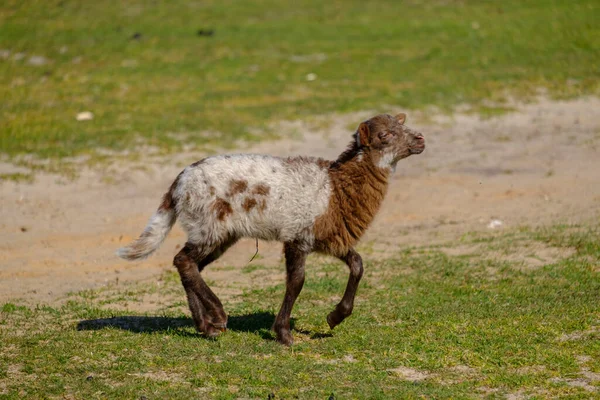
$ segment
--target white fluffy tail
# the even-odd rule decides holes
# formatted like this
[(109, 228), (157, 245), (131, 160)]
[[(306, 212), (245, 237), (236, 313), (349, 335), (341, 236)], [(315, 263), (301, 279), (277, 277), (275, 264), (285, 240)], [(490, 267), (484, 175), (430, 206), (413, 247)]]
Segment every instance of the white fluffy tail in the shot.
[(138, 239), (128, 245), (117, 250), (117, 255), (126, 260), (136, 260), (146, 258), (158, 249), (170, 231), (176, 220), (176, 213), (174, 208), (164, 208), (160, 207), (157, 211), (151, 218), (147, 226)]

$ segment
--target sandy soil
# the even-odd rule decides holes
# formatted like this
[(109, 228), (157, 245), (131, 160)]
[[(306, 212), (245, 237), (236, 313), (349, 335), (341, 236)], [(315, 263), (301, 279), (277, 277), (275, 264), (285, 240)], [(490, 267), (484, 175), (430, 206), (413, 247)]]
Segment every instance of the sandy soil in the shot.
[[(381, 212), (363, 241), (369, 257), (385, 256), (405, 246), (452, 240), (469, 231), (485, 231), (493, 219), (503, 223), (494, 229), (507, 229), (521, 225), (539, 226), (554, 223), (591, 222), (600, 216), (600, 99), (588, 98), (562, 102), (542, 100), (535, 104), (520, 105), (518, 112), (488, 119), (466, 114), (432, 116), (422, 112), (408, 113), (408, 124), (424, 133), (427, 143), (426, 152), (400, 162)], [(173, 179), (185, 164), (201, 158), (202, 154), (187, 154), (110, 167), (109, 171), (85, 170), (74, 183), (56, 176), (39, 174), (33, 184), (0, 182), (0, 301), (56, 302), (68, 292), (97, 287), (110, 283), (153, 279), (164, 270), (171, 268), (172, 257), (186, 239), (177, 227), (156, 255), (142, 262), (128, 263), (114, 256), (115, 250), (138, 235)], [(282, 155), (304, 154), (335, 158), (350, 140), (349, 124), (368, 118), (373, 112), (326, 117), (330, 123), (326, 130), (312, 132), (302, 123), (279, 124), (284, 140), (247, 147), (242, 151)], [(214, 281), (243, 282), (249, 274), (238, 273), (255, 251), (255, 241), (246, 240), (238, 244), (206, 271), (206, 277)], [(281, 246), (277, 243), (261, 243), (259, 265), (281, 264)], [(0, 163), (0, 171), (12, 171), (10, 165)], [(240, 268), (218, 268), (231, 264)]]

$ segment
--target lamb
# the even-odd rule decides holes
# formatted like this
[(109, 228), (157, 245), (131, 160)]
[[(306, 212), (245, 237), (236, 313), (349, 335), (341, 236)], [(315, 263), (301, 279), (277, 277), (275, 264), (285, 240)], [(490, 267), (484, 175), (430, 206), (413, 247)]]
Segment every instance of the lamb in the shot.
[(316, 251), (334, 256), (346, 263), (351, 273), (341, 301), (326, 318), (331, 330), (352, 313), (356, 291), (363, 274), (362, 257), (353, 249), (374, 218), (385, 196), (390, 178), (399, 160), (424, 151), (425, 144), (423, 135), (405, 126), (406, 114), (395, 115), (381, 114), (361, 123), (346, 150), (334, 162), (312, 157), (278, 157), (248, 154), (212, 156), (190, 165), (178, 175), (140, 237), (129, 245), (118, 250), (117, 254), (128, 261), (146, 258), (159, 247), (178, 218), (188, 237), (186, 244), (173, 260), (185, 290), (196, 330), (211, 338), (226, 330), (227, 316), (219, 299), (202, 278), (201, 273), (205, 267), (219, 257), (242, 237), (282, 241), (286, 264), (286, 289), (283, 303), (272, 328), (279, 342), (289, 346), (294, 342), (290, 329), (290, 314), (305, 280), (305, 262), (308, 254)]

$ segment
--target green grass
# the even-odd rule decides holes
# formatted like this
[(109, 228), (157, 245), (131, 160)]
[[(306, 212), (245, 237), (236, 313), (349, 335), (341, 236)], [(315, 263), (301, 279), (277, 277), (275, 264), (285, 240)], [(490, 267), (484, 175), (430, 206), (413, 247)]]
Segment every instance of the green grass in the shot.
[[(35, 1), (7, 0), (0, 5), (0, 48), (8, 51), (0, 61), (0, 150), (23, 163), (32, 163), (28, 155), (58, 159), (80, 155), (98, 156), (100, 149), (145, 154), (152, 145), (162, 152), (188, 147), (206, 149), (233, 145), (237, 139), (254, 140), (274, 136), (267, 123), (287, 119), (305, 119), (318, 114), (370, 109), (388, 111), (434, 106), (446, 111), (461, 103), (482, 105), (481, 112), (489, 116), (506, 109), (482, 104), (482, 100), (501, 100), (508, 94), (523, 97), (533, 96), (539, 88), (546, 88), (552, 96), (573, 96), (598, 93), (600, 73), (600, 4), (596, 0), (480, 1), (288, 1), (269, 0), (248, 2), (227, 0), (195, 2), (100, 1), (62, 0)], [(94, 120), (77, 122), (74, 117), (81, 111), (93, 111)], [(45, 65), (30, 65), (31, 56), (45, 56)], [(214, 29), (214, 36), (197, 36), (198, 29)], [(312, 72), (317, 80), (305, 79)]]
[[(330, 333), (324, 319), (343, 292), (347, 273), (342, 265), (318, 262), (308, 269), (307, 281), (293, 312), (296, 344), (290, 349), (275, 343), (270, 327), (283, 295), (283, 285), (253, 288), (224, 303), (230, 316), (228, 332), (216, 340), (207, 340), (196, 334), (184, 305), (184, 293), (174, 272), (165, 275), (159, 286), (150, 284), (75, 293), (64, 307), (26, 307), (8, 302), (0, 312), (0, 397), (5, 398), (221, 398), (299, 398), (303, 399), (352, 398), (503, 398), (509, 394), (539, 398), (589, 398), (600, 393), (600, 233), (598, 229), (561, 226), (538, 230), (522, 229), (504, 234), (464, 236), (459, 242), (439, 247), (407, 248), (388, 261), (367, 261), (354, 315)], [(566, 254), (535, 268), (491, 254), (519, 247), (535, 249), (551, 247)], [(144, 296), (159, 293), (164, 296), (177, 295), (173, 301), (149, 314), (123, 310), (122, 304), (144, 301)], [(473, 251), (450, 257), (444, 250), (466, 247)], [(402, 374), (406, 371), (419, 372), (421, 380), (411, 381)]]

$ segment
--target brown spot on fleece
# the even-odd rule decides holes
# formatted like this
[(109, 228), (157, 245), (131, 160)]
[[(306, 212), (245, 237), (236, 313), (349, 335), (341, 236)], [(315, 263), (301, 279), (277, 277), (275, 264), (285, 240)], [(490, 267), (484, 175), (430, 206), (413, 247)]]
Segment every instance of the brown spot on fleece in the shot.
[(269, 194), (270, 192), (270, 187), (264, 184), (257, 184), (259, 185), (255, 185), (252, 190), (252, 194), (265, 196)]
[(176, 204), (176, 201), (173, 196), (175, 190), (178, 184), (180, 178), (183, 173), (182, 171), (176, 178), (171, 185), (169, 189), (165, 194), (161, 203), (158, 209), (161, 210), (169, 210), (175, 208)]
[(189, 166), (193, 168), (198, 166), (205, 162), (205, 159), (201, 159), (201, 160), (194, 162)]
[(230, 203), (221, 198), (217, 198), (214, 202), (212, 206), (213, 209), (216, 213), (218, 220), (222, 221), (226, 219), (225, 218), (233, 213), (232, 207), (231, 207)]
[(248, 184), (246, 180), (231, 180), (229, 183), (229, 190), (227, 194), (228, 197), (230, 197), (243, 192), (247, 190)]
[(308, 163), (313, 163), (317, 164), (320, 168), (329, 168), (331, 164), (331, 161), (325, 160), (321, 158), (317, 158), (304, 156), (296, 156), (290, 157), (284, 159), (285, 163), (292, 167), (300, 165), (304, 165)]
[(257, 201), (253, 198), (252, 198), (246, 197), (248, 198), (245, 198), (242, 204), (242, 208), (247, 212), (248, 212), (257, 205)]

